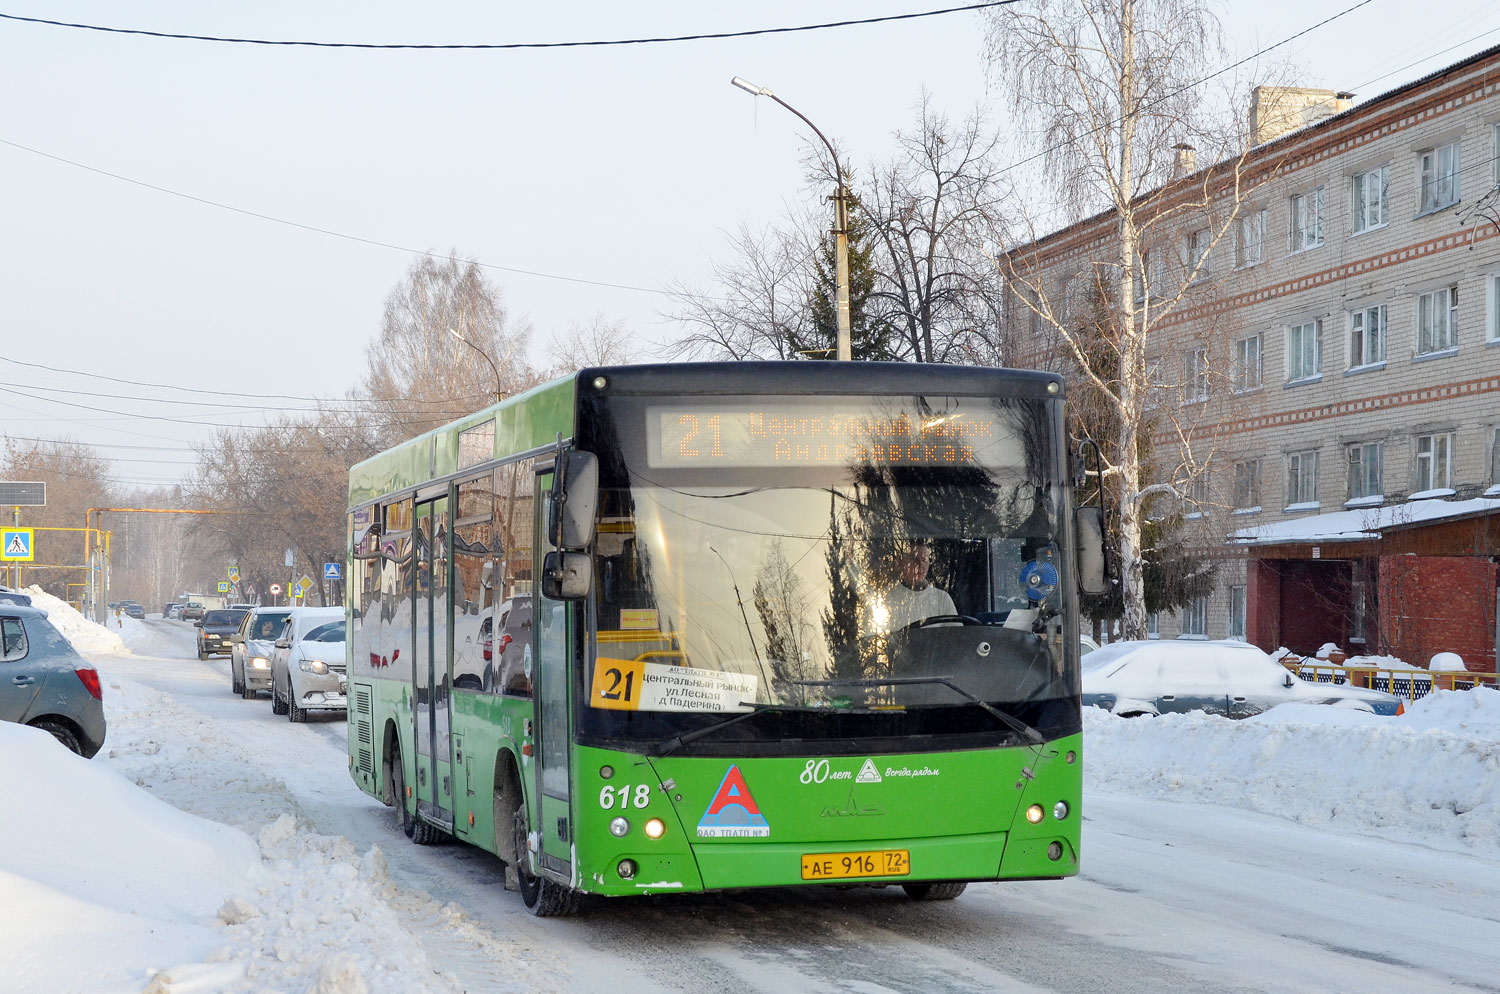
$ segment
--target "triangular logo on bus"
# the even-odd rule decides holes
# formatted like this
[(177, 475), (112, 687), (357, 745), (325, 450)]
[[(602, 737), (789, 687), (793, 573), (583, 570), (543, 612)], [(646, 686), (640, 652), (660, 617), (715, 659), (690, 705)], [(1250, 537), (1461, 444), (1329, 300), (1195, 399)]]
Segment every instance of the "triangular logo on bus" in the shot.
[(882, 783), (882, 777), (878, 769), (875, 765), (872, 760), (867, 758), (860, 770), (855, 779), (855, 783)]
[(737, 765), (733, 765), (727, 771), (718, 789), (706, 809), (697, 826), (697, 836), (710, 838), (769, 837), (769, 824), (761, 813)]

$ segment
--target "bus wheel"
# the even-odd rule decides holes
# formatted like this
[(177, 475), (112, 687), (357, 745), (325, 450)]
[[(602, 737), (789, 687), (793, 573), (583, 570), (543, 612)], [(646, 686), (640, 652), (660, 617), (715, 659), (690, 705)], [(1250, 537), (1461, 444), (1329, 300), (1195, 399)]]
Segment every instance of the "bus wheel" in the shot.
[(580, 907), (581, 896), (578, 892), (543, 877), (532, 876), (528, 867), (526, 839), (528, 821), (524, 799), (516, 808), (519, 858), (516, 865), (520, 893), (524, 906), (536, 917), (565, 917), (576, 913)]
[(966, 888), (966, 882), (943, 882), (928, 884), (902, 884), (903, 889), (910, 899), (918, 901), (936, 901), (953, 900), (962, 894)]
[(415, 818), (407, 809), (406, 787), (403, 761), (398, 747), (392, 752), (391, 763), (391, 783), (395, 804), (397, 825), (406, 837), (412, 838), (415, 830)]

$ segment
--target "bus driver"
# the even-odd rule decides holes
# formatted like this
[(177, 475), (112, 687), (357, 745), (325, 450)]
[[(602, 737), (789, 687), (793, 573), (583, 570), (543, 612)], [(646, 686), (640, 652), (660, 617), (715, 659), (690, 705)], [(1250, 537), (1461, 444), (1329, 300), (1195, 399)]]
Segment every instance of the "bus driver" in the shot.
[(915, 540), (899, 563), (899, 579), (884, 592), (883, 598), (886, 615), (884, 629), (888, 631), (896, 631), (929, 618), (941, 616), (952, 616), (958, 613), (950, 595), (930, 582), (929, 573), (933, 559), (933, 547), (925, 540)]

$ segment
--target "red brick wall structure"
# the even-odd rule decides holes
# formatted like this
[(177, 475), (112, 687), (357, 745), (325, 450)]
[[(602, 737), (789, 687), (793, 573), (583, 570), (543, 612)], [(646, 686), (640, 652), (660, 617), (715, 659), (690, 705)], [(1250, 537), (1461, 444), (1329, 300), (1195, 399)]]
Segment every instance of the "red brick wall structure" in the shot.
[(1442, 651), (1458, 652), (1471, 672), (1495, 672), (1496, 591), (1500, 581), (1500, 571), (1488, 556), (1424, 556), (1405, 555), (1380, 557), (1378, 597), (1382, 651), (1424, 668), (1433, 654)]
[(1247, 641), (1268, 652), (1272, 652), (1281, 646), (1280, 633), (1281, 578), (1276, 560), (1252, 559), (1247, 562)]

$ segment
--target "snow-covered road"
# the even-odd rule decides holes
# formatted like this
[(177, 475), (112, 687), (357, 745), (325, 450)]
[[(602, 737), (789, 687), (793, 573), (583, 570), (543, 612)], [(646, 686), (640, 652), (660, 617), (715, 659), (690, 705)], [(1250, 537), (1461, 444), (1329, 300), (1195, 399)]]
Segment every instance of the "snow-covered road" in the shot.
[[(259, 844), (260, 865), (242, 890), (257, 913), (245, 922), (193, 921), (213, 936), (161, 954), (145, 941), (59, 989), (67, 968), (21, 977), (20, 991), (142, 991), (156, 968), (156, 994), (216, 991), (363, 992), (454, 991), (819, 991), (1300, 992), (1500, 991), (1500, 852), (1489, 838), (1430, 833), (1424, 845), (1365, 822), (1301, 824), (1275, 811), (1267, 789), (1247, 786), (1259, 799), (1195, 801), (1212, 792), (1149, 785), (1114, 748), (1154, 761), (1140, 726), (1090, 721), (1086, 748), (1102, 758), (1085, 794), (1084, 874), (1070, 881), (977, 885), (954, 903), (912, 904), (897, 889), (793, 890), (596, 902), (578, 919), (536, 920), (526, 913), (491, 856), (461, 845), (417, 848), (396, 831), (389, 811), (358, 791), (348, 779), (343, 720), (294, 725), (272, 714), (267, 700), (245, 701), (230, 693), (226, 660), (197, 661), (190, 625), (153, 620), (126, 626), (127, 651), (94, 656), (105, 679), (111, 732), (101, 762), (170, 805), (243, 831)], [(1199, 736), (1241, 737), (1272, 761), (1265, 743), (1302, 734), (1213, 720), (1150, 726), (1196, 750)], [(1500, 780), (1500, 749), (1479, 740), (1476, 764), (1491, 780), (1482, 799), (1491, 815)], [(1358, 753), (1325, 757), (1330, 766), (1361, 761)], [(1386, 732), (1354, 723), (1349, 737)], [(228, 893), (206, 901), (215, 910)]]

